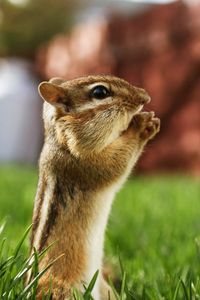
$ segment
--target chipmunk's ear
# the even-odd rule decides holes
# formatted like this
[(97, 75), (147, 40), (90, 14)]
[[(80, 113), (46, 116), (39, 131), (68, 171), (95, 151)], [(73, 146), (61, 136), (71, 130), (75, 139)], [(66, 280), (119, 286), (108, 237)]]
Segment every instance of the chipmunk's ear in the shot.
[(48, 102), (53, 105), (62, 105), (64, 101), (62, 101), (66, 98), (66, 94), (63, 88), (62, 87), (57, 85), (50, 82), (43, 82), (39, 84), (38, 90), (40, 95), (43, 99), (44, 100)]
[(66, 79), (58, 77), (54, 77), (50, 79), (49, 82), (50, 83), (52, 83), (58, 85), (63, 84), (61, 83), (66, 82)]

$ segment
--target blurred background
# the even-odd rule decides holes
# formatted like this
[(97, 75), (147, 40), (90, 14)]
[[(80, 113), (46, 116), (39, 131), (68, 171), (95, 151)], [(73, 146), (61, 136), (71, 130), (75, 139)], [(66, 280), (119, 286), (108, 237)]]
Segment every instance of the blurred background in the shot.
[[(153, 294), (152, 299), (180, 299), (174, 296), (181, 277), (185, 284), (188, 277), (198, 294), (200, 289), (200, 266), (199, 262), (200, 252), (200, 64), (200, 1), (196, 0), (181, 1), (153, 0), (30, 0), (0, 0), (0, 224), (6, 217), (8, 222), (6, 233), (10, 245), (16, 245), (24, 231), (31, 222), (32, 211), (38, 176), (37, 163), (43, 142), (42, 103), (37, 91), (38, 82), (57, 76), (69, 79), (79, 76), (103, 73), (116, 75), (125, 79), (137, 86), (145, 88), (153, 99), (146, 109), (155, 111), (161, 119), (161, 132), (147, 146), (134, 171), (135, 175), (118, 194), (112, 210), (106, 235), (105, 252), (107, 256), (119, 275), (118, 248), (130, 279), (134, 284), (134, 292), (144, 296), (144, 288)], [(24, 249), (28, 250), (28, 240)], [(182, 300), (187, 297), (180, 294)], [(199, 294), (194, 299), (200, 299)]]
[(15, 162), (36, 164), (41, 148), (43, 140), (43, 134), (41, 118), (41, 110), (42, 102), (37, 93), (38, 82), (57, 76), (69, 79), (79, 76), (98, 73), (113, 74), (123, 78), (135, 85), (145, 88), (152, 97), (152, 102), (147, 109), (155, 111), (162, 121), (161, 132), (146, 150), (137, 167), (137, 172), (150, 173), (157, 171), (184, 172), (189, 174), (200, 175), (200, 2), (196, 0), (180, 1), (154, 0), (147, 1), (103, 0), (1, 0), (0, 13), (0, 163)]

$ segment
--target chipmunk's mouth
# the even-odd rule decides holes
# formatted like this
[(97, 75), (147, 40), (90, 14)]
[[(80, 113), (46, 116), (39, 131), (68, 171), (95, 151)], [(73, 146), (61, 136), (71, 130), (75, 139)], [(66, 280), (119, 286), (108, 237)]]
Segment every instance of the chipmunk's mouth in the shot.
[(141, 105), (139, 105), (138, 109), (135, 111), (133, 115), (137, 114), (137, 113), (141, 112), (144, 106), (142, 103)]
[(135, 115), (141, 112), (144, 106), (144, 104), (142, 104), (138, 105), (138, 106), (135, 110), (134, 108), (134, 112), (131, 112), (130, 115), (130, 122), (128, 123), (130, 123), (134, 115)]
[(121, 133), (127, 130), (132, 120), (135, 115), (142, 111), (144, 105), (142, 104), (138, 106), (136, 110), (135, 108), (134, 111), (126, 111), (126, 112), (123, 117), (122, 121), (120, 123), (121, 130), (120, 131)]

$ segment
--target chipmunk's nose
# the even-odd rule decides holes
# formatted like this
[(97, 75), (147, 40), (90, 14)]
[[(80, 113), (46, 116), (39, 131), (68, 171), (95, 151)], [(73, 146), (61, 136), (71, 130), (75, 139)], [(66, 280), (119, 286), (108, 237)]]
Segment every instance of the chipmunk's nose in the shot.
[(147, 92), (143, 89), (142, 88), (134, 87), (134, 101), (138, 102), (138, 104), (142, 104), (143, 105), (150, 102), (151, 98)]

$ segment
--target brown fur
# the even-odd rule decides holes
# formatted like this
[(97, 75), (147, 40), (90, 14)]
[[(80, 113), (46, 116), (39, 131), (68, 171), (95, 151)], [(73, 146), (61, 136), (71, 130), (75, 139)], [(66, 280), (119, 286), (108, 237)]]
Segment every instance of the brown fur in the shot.
[[(93, 224), (99, 216), (99, 212), (105, 204), (99, 201), (99, 195), (122, 178), (122, 182), (126, 179), (148, 140), (152, 138), (159, 130), (159, 119), (155, 118), (153, 113), (139, 113), (138, 111), (145, 103), (149, 101), (149, 97), (145, 91), (135, 87), (123, 80), (112, 76), (89, 76), (67, 81), (57, 78), (52, 79), (47, 83), (42, 83), (39, 88), (40, 94), (46, 102), (44, 108), (45, 141), (40, 160), (40, 171), (38, 189), (36, 197), (33, 218), (33, 229), (31, 243), (31, 247), (35, 246), (40, 251), (53, 242), (57, 241), (47, 253), (40, 264), (41, 269), (59, 255), (64, 254), (43, 277), (40, 281), (38, 292), (38, 299), (40, 299), (43, 290), (48, 291), (49, 281), (52, 280), (52, 298), (58, 300), (64, 299), (70, 295), (70, 289), (74, 287), (81, 288), (90, 259), (86, 242), (90, 235)], [(90, 85), (100, 82), (110, 89), (110, 98), (102, 100), (96, 100), (92, 98)], [(44, 208), (43, 203), (48, 198), (49, 204), (44, 225), (38, 236), (41, 220)], [(102, 281), (101, 300), (107, 299), (109, 288), (103, 280), (100, 269), (100, 278)], [(85, 104), (89, 106), (84, 108)]]

